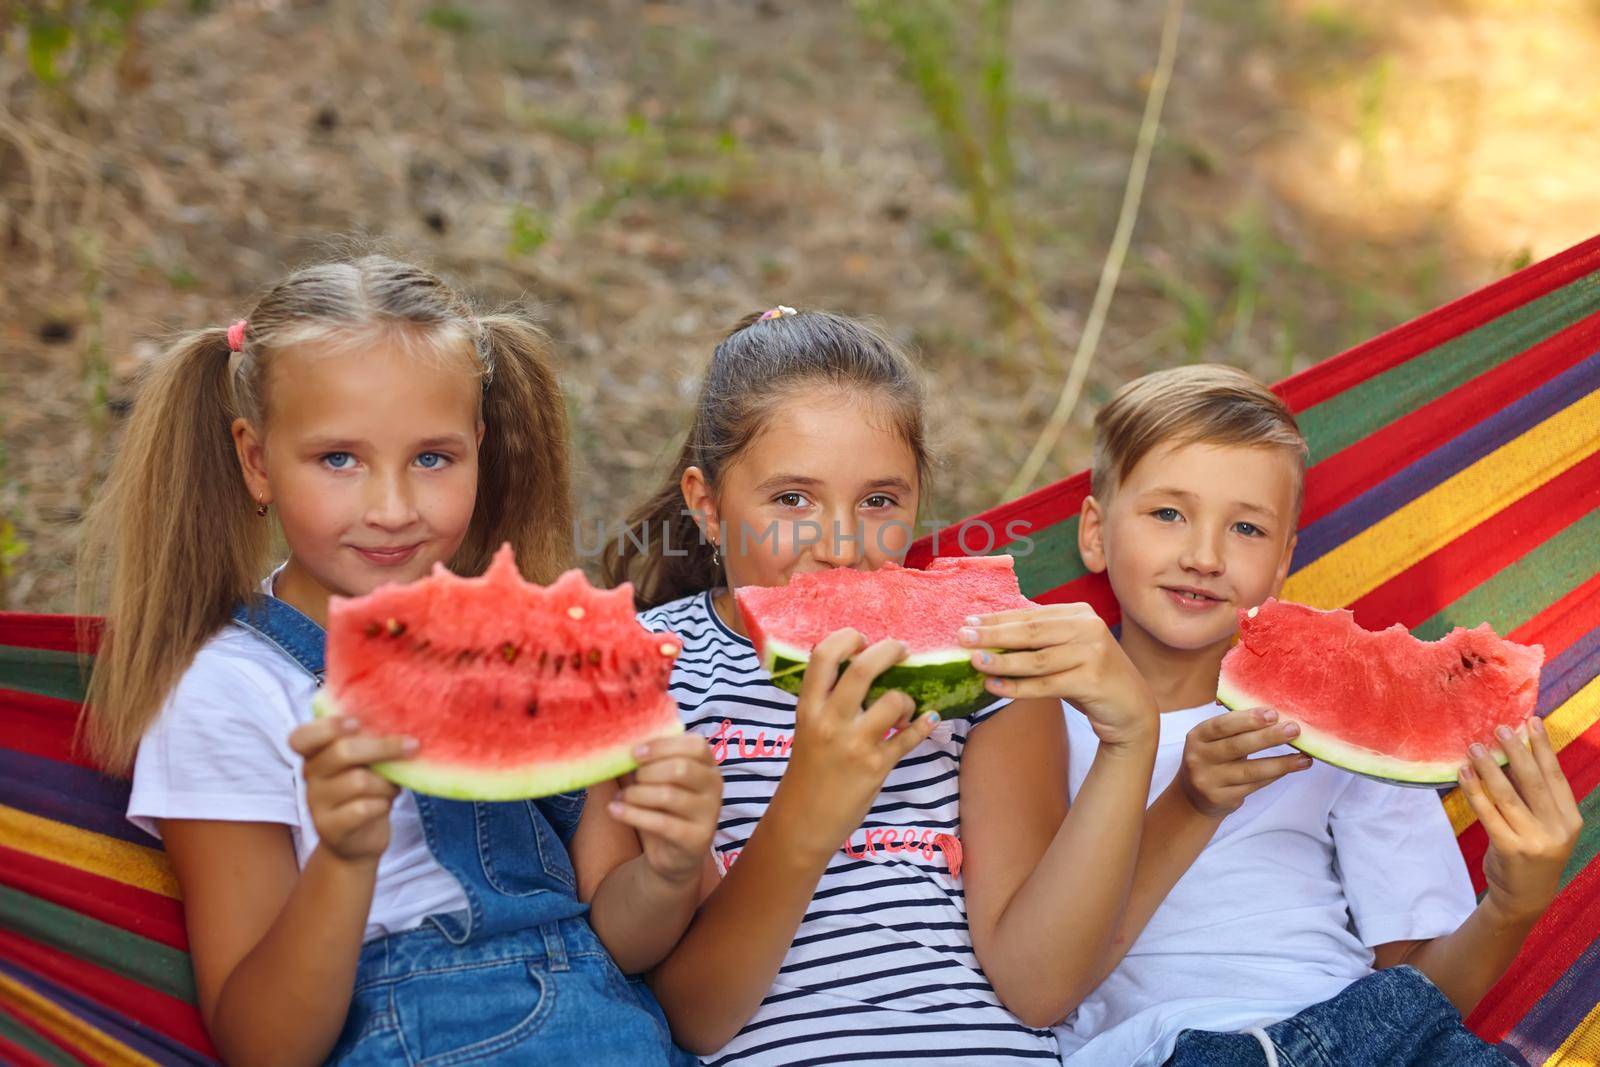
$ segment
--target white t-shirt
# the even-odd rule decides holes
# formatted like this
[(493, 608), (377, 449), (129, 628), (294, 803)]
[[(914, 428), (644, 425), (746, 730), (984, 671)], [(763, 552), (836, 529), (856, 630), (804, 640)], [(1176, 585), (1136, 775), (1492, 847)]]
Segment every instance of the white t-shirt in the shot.
[[(828, 863), (770, 991), (737, 1036), (705, 1061), (712, 1064), (887, 1063), (1058, 1061), (1052, 1032), (1027, 1028), (1001, 1005), (978, 965), (968, 930), (960, 869), (959, 779), (961, 755), (969, 733), (1000, 708), (999, 703), (970, 718), (944, 721), (891, 771), (865, 819)], [(688, 729), (708, 739), (723, 778), (724, 796), (712, 852), (723, 873), (733, 865), (768, 806), (788, 765), (795, 723), (796, 697), (772, 685), (748, 640), (731, 631), (714, 613), (709, 594), (695, 594), (640, 614), (646, 628), (673, 631), (685, 641), (668, 685)]]
[[(1252, 794), (1219, 828), (1213, 840), (1173, 889), (1114, 973), (1057, 1030), (1065, 1062), (1073, 1067), (1141, 1067), (1163, 1063), (1183, 1028), (1228, 1032), (1270, 1024), (1332, 997), (1372, 970), (1373, 947), (1393, 941), (1428, 939), (1453, 932), (1475, 907), (1474, 893), (1448, 819), (1434, 791), (1385, 785), (1318, 762)], [(1164, 714), (1149, 800), (1166, 788), (1178, 770), (1186, 735), (1196, 724), (1227, 709), (1214, 704)], [(1070, 789), (1076, 796), (1097, 748), (1097, 739), (1082, 713), (1067, 709)], [(1284, 747), (1260, 754), (1270, 756), (1293, 753)]]
[[(157, 719), (142, 739), (135, 763), (128, 815), (132, 823), (158, 836), (157, 819), (193, 819), (282, 823), (290, 828), (298, 861), (302, 869), (318, 841), (307, 803), (300, 758), (288, 745), (293, 728), (311, 719), (315, 683), (308, 674), (251, 631), (230, 622), (203, 646), (174, 688)], [(456, 879), (436, 862), (426, 845), (414, 795), (402, 790), (391, 810), (391, 840), (379, 862), (375, 891), (364, 935), (366, 940), (416, 927), (429, 915), (467, 909), (467, 900)], [(263, 592), (271, 595), (271, 577), (263, 582)]]

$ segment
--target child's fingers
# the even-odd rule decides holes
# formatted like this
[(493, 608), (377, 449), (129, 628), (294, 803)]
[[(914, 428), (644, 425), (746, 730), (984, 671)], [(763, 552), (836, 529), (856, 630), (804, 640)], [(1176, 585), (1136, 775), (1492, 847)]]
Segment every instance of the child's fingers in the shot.
[(674, 756), (641, 764), (633, 776), (633, 782), (643, 784), (676, 784), (691, 788), (702, 787), (708, 783), (720, 780), (720, 774), (710, 760), (702, 760), (687, 756)]
[(1503, 841), (1516, 836), (1487, 793), (1481, 779), (1471, 763), (1460, 766), (1458, 774), (1459, 783), (1470, 807), (1484, 828), (1491, 841)]
[(362, 767), (375, 763), (406, 758), (416, 753), (417, 743), (414, 739), (402, 737), (375, 737), (363, 735), (341, 737), (325, 746), (305, 763), (306, 778), (328, 778), (352, 767)]
[(392, 799), (366, 796), (354, 799), (334, 807), (316, 824), (320, 837), (337, 840), (353, 835), (371, 823), (388, 816), (392, 803)]
[(1040, 649), (1072, 643), (1092, 634), (1090, 621), (1074, 615), (1045, 615), (1035, 612), (1032, 616), (983, 625), (963, 627), (957, 634), (962, 644), (974, 647), (1017, 650)]
[(814, 646), (805, 671), (798, 697), (797, 715), (803, 716), (808, 708), (821, 706), (838, 681), (841, 663), (856, 654), (865, 642), (863, 636), (857, 631), (848, 628), (829, 634)]
[(1474, 744), (1469, 749), (1470, 764), (1483, 790), (1502, 816), (1505, 823), (1514, 833), (1525, 834), (1534, 828), (1535, 823), (1527, 808), (1500, 766), (1482, 745)]
[(1202, 746), (1207, 761), (1219, 763), (1244, 760), (1258, 752), (1283, 745), (1299, 735), (1300, 729), (1296, 723), (1273, 722), (1267, 725), (1226, 736)]
[(899, 690), (890, 690), (879, 696), (859, 717), (857, 728), (874, 738), (883, 738), (893, 729), (906, 726), (915, 712), (915, 703), (909, 695)]
[(904, 642), (893, 639), (884, 639), (859, 652), (840, 676), (825, 704), (835, 713), (853, 716), (859, 714), (874, 679), (890, 667), (904, 659), (909, 649)]
[(1533, 754), (1517, 735), (1503, 726), (1497, 732), (1498, 743), (1508, 758), (1509, 776), (1516, 791), (1535, 819), (1547, 825), (1556, 819), (1556, 805), (1544, 776)]
[(608, 805), (607, 811), (615, 820), (633, 828), (641, 834), (649, 834), (686, 849), (697, 849), (702, 846), (705, 836), (704, 828), (693, 821), (655, 809), (636, 806), (616, 799)]
[(342, 773), (326, 779), (319, 779), (315, 793), (317, 801), (331, 808), (362, 797), (372, 797), (391, 801), (398, 793), (400, 788), (375, 773), (364, 768), (353, 768)]
[(670, 759), (686, 759), (711, 764), (711, 748), (702, 736), (692, 732), (686, 732), (668, 737), (656, 738), (635, 748), (635, 756), (642, 768), (654, 762)]
[(982, 651), (973, 653), (972, 664), (980, 673), (1013, 679), (1065, 673), (1082, 664), (1085, 659), (1084, 651), (1071, 645), (1055, 644), (1044, 647), (1008, 653)]
[(927, 712), (889, 738), (885, 744), (892, 762), (896, 764), (927, 738), (938, 724), (939, 718), (936, 712)]
[(1312, 764), (1311, 758), (1302, 754), (1297, 754), (1239, 760), (1229, 766), (1225, 772), (1227, 784), (1237, 786), (1262, 786), (1291, 773), (1308, 769)]
[(1211, 744), (1242, 733), (1255, 730), (1278, 720), (1278, 713), (1272, 709), (1259, 707), (1227, 712), (1202, 721), (1190, 731), (1190, 737), (1200, 743)]
[(1551, 743), (1543, 720), (1536, 715), (1529, 719), (1528, 727), (1533, 755), (1548, 785), (1556, 807), (1564, 816), (1581, 816), (1570, 783), (1560, 765), (1558, 757)]
[(711, 808), (703, 794), (691, 789), (669, 784), (642, 784), (629, 787), (618, 792), (618, 798), (621, 802), (634, 807), (655, 810), (685, 818), (692, 818), (698, 813)]
[(296, 753), (308, 759), (338, 738), (356, 733), (359, 728), (357, 721), (346, 716), (330, 716), (314, 719), (295, 728), (289, 736), (290, 747)]

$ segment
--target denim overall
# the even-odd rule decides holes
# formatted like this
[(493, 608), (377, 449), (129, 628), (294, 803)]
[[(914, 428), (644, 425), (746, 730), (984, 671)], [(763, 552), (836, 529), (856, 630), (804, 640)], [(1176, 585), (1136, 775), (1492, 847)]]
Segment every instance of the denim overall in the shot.
[[(347, 1020), (328, 1062), (346, 1065), (555, 1064), (679, 1064), (695, 1062), (672, 1044), (664, 1015), (642, 980), (624, 978), (587, 922), (567, 848), (583, 807), (582, 791), (532, 801), (467, 803), (414, 794), (427, 844), (434, 858), (460, 883), (469, 905), (466, 911), (431, 916), (419, 927), (369, 941), (363, 946)], [(326, 634), (316, 623), (280, 599), (264, 597), (235, 609), (234, 621), (267, 641), (321, 684)]]

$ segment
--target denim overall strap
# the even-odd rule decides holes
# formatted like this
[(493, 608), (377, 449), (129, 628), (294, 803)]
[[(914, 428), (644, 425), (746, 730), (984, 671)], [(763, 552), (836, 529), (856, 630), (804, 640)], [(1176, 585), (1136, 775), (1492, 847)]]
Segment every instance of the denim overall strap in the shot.
[(275, 597), (261, 596), (235, 606), (232, 617), (234, 622), (265, 640), (311, 676), (320, 688), (323, 681), (326, 634), (317, 623), (286, 602)]

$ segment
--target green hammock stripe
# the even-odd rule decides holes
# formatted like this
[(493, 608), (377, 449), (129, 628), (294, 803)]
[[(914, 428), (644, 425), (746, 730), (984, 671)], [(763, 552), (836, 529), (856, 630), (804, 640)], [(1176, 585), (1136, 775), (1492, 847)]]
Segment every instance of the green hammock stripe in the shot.
[(81, 1067), (80, 1062), (27, 1026), (0, 1011), (0, 1039), (34, 1056), (43, 1062), (60, 1067)]
[(1419, 639), (1436, 640), (1457, 626), (1474, 627), (1487, 621), (1502, 636), (1517, 628), (1594, 575), (1595, 545), (1600, 544), (1600, 511), (1594, 511), (1515, 561), (1412, 629)]
[(1590, 274), (1464, 334), (1416, 356), (1386, 372), (1350, 388), (1297, 415), (1297, 420), (1310, 445), (1309, 463), (1314, 465), (1490, 370), (1595, 311), (1600, 276)]
[(84, 698), (86, 673), (93, 659), (81, 659), (78, 653), (0, 646), (0, 688), (21, 691), (81, 703)]
[(0, 924), (30, 939), (193, 1005), (197, 1001), (188, 954), (7, 886), (0, 886)]

